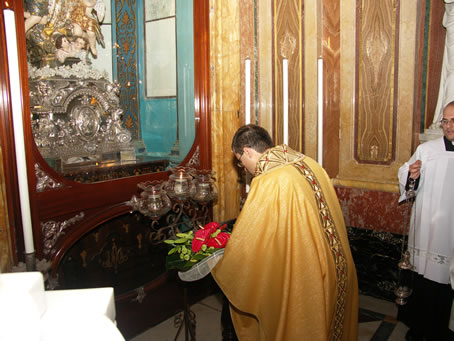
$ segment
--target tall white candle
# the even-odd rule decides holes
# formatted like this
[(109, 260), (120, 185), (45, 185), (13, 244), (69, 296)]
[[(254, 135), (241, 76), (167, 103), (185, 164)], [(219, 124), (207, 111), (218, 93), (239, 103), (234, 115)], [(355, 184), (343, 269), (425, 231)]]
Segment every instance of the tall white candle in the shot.
[(250, 94), (251, 88), (251, 76), (250, 78), (251, 63), (250, 59), (246, 59), (245, 62), (245, 124), (250, 124), (251, 122), (251, 98)]
[(318, 89), (317, 94), (317, 106), (318, 128), (318, 133), (317, 156), (317, 160), (320, 165), (323, 165), (323, 59), (319, 58), (317, 62), (318, 63), (317, 84)]
[(35, 252), (34, 248), (32, 224), (30, 209), (29, 192), (28, 188), (27, 169), (25, 154), (25, 149), (23, 125), (22, 103), (21, 96), (21, 86), (19, 76), (19, 70), (15, 19), (14, 12), (8, 9), (4, 9), (3, 12), (5, 21), (6, 33), (6, 41), (8, 60), (8, 66), (10, 83), (11, 103), (13, 119), (13, 125), (16, 159), (21, 211), (25, 249), (25, 253), (29, 254)]
[(288, 144), (288, 59), (284, 58), (286, 59), (283, 59), (283, 142), (284, 144)]

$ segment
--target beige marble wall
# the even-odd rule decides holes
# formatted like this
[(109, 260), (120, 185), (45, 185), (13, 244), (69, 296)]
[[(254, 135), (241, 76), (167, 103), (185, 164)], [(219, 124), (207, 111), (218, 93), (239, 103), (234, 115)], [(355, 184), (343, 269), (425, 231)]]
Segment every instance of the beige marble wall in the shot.
[(216, 175), (216, 179), (219, 192), (218, 200), (214, 208), (214, 219), (220, 221), (234, 218), (238, 215), (240, 204), (240, 194), (242, 187), (239, 181), (239, 174), (234, 162), (234, 157), (231, 151), (231, 141), (234, 133), (242, 124), (240, 112), (240, 86), (241, 82), (240, 75), (240, 27), (239, 23), (240, 11), (239, 1), (223, 0), (210, 0), (210, 53), (211, 75), (210, 81), (211, 101), (212, 155), (212, 162)]
[(11, 269), (13, 262), (11, 243), (9, 231), (8, 214), (6, 196), (5, 179), (3, 165), (2, 149), (0, 147), (0, 272), (7, 272)]
[(272, 131), (273, 127), (273, 121), (272, 123), (273, 113), (272, 86), (273, 82), (272, 65), (271, 61), (272, 61), (272, 8), (271, 6), (272, 2), (268, 0), (258, 0), (257, 11), (256, 9), (257, 17), (257, 62), (258, 66), (257, 79), (254, 80), (258, 84), (257, 101), (258, 121), (260, 125), (269, 131)]
[[(289, 142), (292, 147), (315, 158), (317, 147), (317, 37), (317, 2), (311, 1), (288, 0), (284, 1), (254, 0), (246, 0), (242, 6), (241, 14), (239, 18), (240, 27), (250, 27), (247, 31), (242, 29), (240, 39), (242, 69), (245, 58), (250, 58), (252, 52), (251, 91), (251, 99), (256, 102), (251, 104), (251, 112), (257, 111), (258, 123), (269, 131), (277, 143), (282, 143), (282, 123), (283, 119), (282, 94), (282, 59), (286, 57), (289, 61)], [(244, 76), (241, 72), (242, 85), (241, 90), (242, 109), (244, 100)]]
[[(366, 188), (376, 190), (397, 191), (397, 171), (401, 164), (410, 157), (413, 113), (414, 91), (415, 82), (414, 75), (415, 65), (417, 2), (412, 0), (400, 0), (399, 32), (398, 49), (398, 57), (394, 61), (398, 63), (397, 85), (395, 140), (390, 142), (395, 149), (395, 157), (393, 161), (387, 164), (375, 164), (359, 163), (355, 158), (355, 151), (358, 141), (355, 135), (355, 120), (359, 119), (355, 115), (356, 87), (356, 66), (359, 61), (355, 45), (356, 30), (360, 29), (357, 24), (357, 0), (342, 1), (341, 14), (341, 49), (340, 54), (341, 62), (340, 66), (341, 70), (341, 123), (340, 165), (339, 174), (335, 180), (336, 184), (348, 187)], [(390, 81), (386, 78), (378, 78), (377, 82)], [(388, 10), (393, 11), (392, 6)]]
[[(240, 44), (239, 56), (240, 60), (240, 118), (242, 123), (245, 122), (246, 110), (246, 93), (247, 91), (245, 82), (246, 78), (246, 60), (250, 60), (250, 73), (249, 71), (250, 80), (249, 95), (251, 99), (249, 109), (251, 118), (251, 123), (256, 123), (256, 114), (255, 91), (257, 87), (256, 80), (257, 62), (257, 58), (254, 47), (255, 43), (254, 42), (255, 37), (254, 0), (244, 0), (239, 2), (239, 13), (241, 13), (238, 19), (240, 34), (239, 44)], [(247, 18), (249, 20), (243, 20), (243, 18)]]
[[(237, 216), (245, 179), (236, 169), (230, 147), (233, 134), (245, 121), (245, 58), (251, 59), (251, 109), (252, 123), (257, 117), (257, 123), (266, 128), (275, 138), (278, 143), (282, 143), (282, 94), (282, 89), (277, 88), (282, 85), (282, 73), (280, 67), (283, 56), (281, 52), (289, 36), (298, 40), (297, 46), (289, 60), (290, 95), (294, 104), (290, 113), (292, 123), (290, 140), (296, 148), (311, 156), (316, 157), (317, 105), (317, 69), (317, 53), (316, 6), (313, 1), (303, 5), (302, 1), (290, 0), (287, 7), (282, 1), (256, 0), (233, 1), (225, 0), (211, 0), (210, 29), (211, 87), (211, 103), (213, 158), (213, 167), (217, 175), (217, 184), (219, 188), (219, 198), (214, 211), (215, 219), (224, 220)], [(276, 27), (284, 23), (286, 14), (293, 15), (292, 28), (276, 31)], [(276, 102), (280, 103), (279, 110), (275, 110)], [(299, 10), (296, 18), (293, 9)]]
[[(244, 28), (241, 35), (241, 60), (244, 68), (244, 60), (252, 55), (251, 68), (251, 112), (253, 124), (256, 117), (256, 123), (267, 129), (272, 135), (274, 126), (273, 120), (274, 116), (273, 89), (274, 82), (273, 69), (273, 27), (272, 23), (274, 17), (273, 2), (268, 0), (246, 0), (243, 5), (244, 10), (241, 11), (240, 22), (240, 26)], [(244, 88), (244, 75), (242, 75), (242, 92)], [(242, 96), (242, 103), (244, 103), (244, 96)]]
[(320, 27), (318, 27), (318, 7), (322, 1), (304, 1), (304, 65), (304, 80), (303, 78), (305, 92), (304, 101), (304, 129), (303, 133), (304, 143), (304, 148), (303, 153), (317, 160), (317, 97), (317, 60), (319, 56), (320, 48), (319, 34)]
[[(358, 64), (357, 35), (361, 28), (357, 21), (359, 4), (364, 7), (377, 5), (374, 1), (346, 0), (333, 9), (328, 0), (306, 1), (286, 0), (280, 1), (258, 0), (231, 1), (223, 0), (212, 0), (211, 27), (212, 95), (213, 155), (214, 168), (218, 173), (220, 189), (220, 200), (215, 212), (220, 217), (231, 217), (238, 208), (238, 196), (241, 190), (235, 168), (230, 163), (230, 145), (231, 135), (244, 121), (244, 58), (251, 58), (251, 112), (254, 118), (257, 111), (258, 123), (269, 130), (280, 141), (281, 110), (275, 110), (281, 100), (278, 90), (281, 75), (276, 62), (282, 58), (279, 49), (285, 37), (285, 15), (287, 10), (303, 8), (301, 26), (293, 25), (290, 30), (293, 36), (302, 41), (295, 54), (302, 56), (301, 62), (295, 62), (289, 72), (298, 76), (291, 76), (291, 82), (299, 82), (299, 86), (289, 83), (289, 88), (302, 89), (303, 95), (298, 101), (297, 111), (289, 114), (303, 118), (303, 130), (291, 129), (291, 134), (302, 134), (298, 137), (291, 136), (289, 141), (303, 139), (303, 152), (313, 158), (317, 158), (317, 59), (325, 48), (332, 48), (333, 42), (324, 36), (339, 37), (340, 44), (330, 57), (330, 63), (338, 68), (339, 76), (336, 80), (336, 94), (325, 92), (324, 106), (333, 101), (329, 96), (336, 96), (338, 117), (334, 117), (339, 128), (326, 138), (338, 139), (337, 159), (333, 168), (333, 182), (340, 186), (397, 192), (397, 168), (410, 157), (412, 128), (414, 110), (415, 68), (418, 2), (411, 0), (388, 0), (379, 4), (385, 12), (392, 16), (398, 7), (399, 13), (397, 25), (378, 28), (382, 32), (398, 36), (395, 56), (391, 60), (397, 64), (396, 82), (388, 86), (392, 90), (397, 86), (395, 107), (394, 112), (395, 126), (388, 125), (388, 140), (394, 150), (394, 155), (390, 162), (379, 164), (357, 162), (354, 151), (362, 148), (355, 136), (355, 128), (358, 123), (355, 108), (358, 97), (356, 68)], [(324, 10), (331, 12), (335, 8), (339, 15), (340, 25), (329, 25), (333, 19)], [(370, 84), (359, 91), (368, 91), (373, 88)], [(383, 74), (382, 82), (393, 78)], [(325, 122), (325, 131), (329, 129), (330, 122)], [(367, 113), (362, 118), (376, 118)], [(373, 94), (361, 93), (364, 99)], [(371, 44), (363, 42), (364, 49)], [(325, 75), (325, 81), (331, 79)]]

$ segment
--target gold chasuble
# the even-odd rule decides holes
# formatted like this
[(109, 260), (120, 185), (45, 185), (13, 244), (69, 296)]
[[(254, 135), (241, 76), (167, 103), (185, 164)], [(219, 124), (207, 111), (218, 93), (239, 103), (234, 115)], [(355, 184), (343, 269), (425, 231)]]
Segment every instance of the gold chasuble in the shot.
[(268, 150), (260, 157), (246, 202), (237, 220), (223, 257), (212, 271), (213, 276), (231, 304), (231, 312), (235, 330), (240, 341), (317, 341), (338, 340), (353, 341), (357, 340), (358, 292), (356, 272), (349, 245), (344, 220), (336, 194), (329, 178), (323, 168), (310, 158), (294, 151), (284, 144)]

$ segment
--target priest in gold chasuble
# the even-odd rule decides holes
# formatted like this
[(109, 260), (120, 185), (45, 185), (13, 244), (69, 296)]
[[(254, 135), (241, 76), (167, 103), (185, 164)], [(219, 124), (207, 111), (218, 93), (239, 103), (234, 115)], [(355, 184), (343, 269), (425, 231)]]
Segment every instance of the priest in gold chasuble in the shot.
[(358, 291), (356, 272), (350, 249), (344, 220), (336, 194), (327, 174), (314, 160), (283, 145), (273, 147), (271, 138), (264, 128), (253, 125), (240, 127), (233, 140), (232, 149), (240, 163), (254, 176), (247, 199), (235, 225), (223, 257), (212, 271), (214, 278), (230, 302), (232, 318), (236, 333), (240, 341), (258, 340), (263, 341), (317, 341), (338, 340), (353, 341), (357, 339)]

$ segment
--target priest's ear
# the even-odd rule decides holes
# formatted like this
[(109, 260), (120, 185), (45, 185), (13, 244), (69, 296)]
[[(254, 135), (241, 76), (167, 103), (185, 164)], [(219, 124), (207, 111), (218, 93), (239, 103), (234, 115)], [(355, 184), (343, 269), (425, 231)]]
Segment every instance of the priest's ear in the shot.
[(250, 147), (243, 147), (243, 156), (249, 160), (253, 161), (254, 163), (254, 168), (255, 166), (255, 162), (257, 162), (262, 153), (255, 150), (254, 148)]
[(243, 147), (243, 154), (249, 158), (251, 158), (251, 156), (252, 156), (254, 152), (256, 152), (253, 148), (249, 147)]

